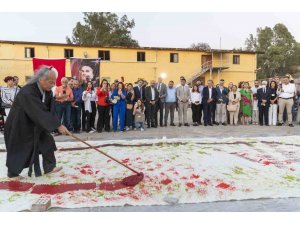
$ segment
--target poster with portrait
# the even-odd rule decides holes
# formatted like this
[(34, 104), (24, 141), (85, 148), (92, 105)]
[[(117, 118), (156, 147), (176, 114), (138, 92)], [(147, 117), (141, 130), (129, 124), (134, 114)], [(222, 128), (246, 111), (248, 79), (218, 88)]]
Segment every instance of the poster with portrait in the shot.
[(98, 87), (99, 86), (100, 78), (100, 59), (96, 58), (71, 58), (70, 61), (71, 69), (71, 73), (72, 77), (78, 79), (80, 83), (85, 83), (89, 81), (93, 82), (94, 87)]

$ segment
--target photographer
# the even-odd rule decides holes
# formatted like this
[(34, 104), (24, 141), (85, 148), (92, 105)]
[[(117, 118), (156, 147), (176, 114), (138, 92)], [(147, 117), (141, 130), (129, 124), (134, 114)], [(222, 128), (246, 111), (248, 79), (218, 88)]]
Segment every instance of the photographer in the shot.
[(109, 114), (110, 110), (110, 102), (108, 86), (108, 81), (105, 79), (103, 79), (100, 86), (97, 90), (96, 94), (98, 97), (98, 107), (97, 105), (98, 113), (97, 132), (102, 132), (103, 128), (104, 128), (106, 132), (109, 132), (110, 130), (110, 118)]

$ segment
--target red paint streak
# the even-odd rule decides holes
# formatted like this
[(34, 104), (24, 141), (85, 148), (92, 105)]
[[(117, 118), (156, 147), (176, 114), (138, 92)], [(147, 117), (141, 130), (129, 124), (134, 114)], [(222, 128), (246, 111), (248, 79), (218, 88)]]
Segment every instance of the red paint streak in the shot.
[(186, 183), (186, 186), (190, 188), (194, 188), (195, 187), (194, 183)]
[(32, 191), (30, 192), (33, 194), (55, 194), (62, 193), (70, 191), (87, 190), (95, 189), (96, 187), (96, 183), (85, 183), (83, 184), (68, 184), (50, 185), (36, 185), (34, 186)]
[(108, 159), (110, 160), (107, 160), (107, 163), (111, 162), (113, 160)]
[(141, 160), (141, 157), (137, 157), (136, 160)]
[(206, 186), (208, 186), (209, 182), (209, 180), (205, 179), (207, 180), (201, 181), (200, 180), (200, 184)]
[(268, 161), (264, 161), (263, 164), (266, 165), (275, 164), (272, 162)]
[(186, 180), (187, 180), (187, 177), (185, 176), (184, 176), (179, 179)]
[(163, 176), (166, 174), (162, 172), (159, 174)]
[(176, 171), (172, 173), (175, 175), (179, 175), (180, 174)]
[(172, 181), (172, 180), (168, 178), (166, 179), (161, 181), (160, 183), (166, 185), (170, 184)]
[(195, 174), (192, 174), (191, 179), (197, 179), (201, 176)]
[(122, 189), (128, 187), (123, 184), (122, 183), (122, 182), (111, 183), (107, 182), (108, 183), (101, 183), (99, 187), (100, 190), (110, 191), (114, 191)]
[(288, 169), (291, 171), (295, 171), (295, 169), (293, 168)]
[(17, 181), (3, 181), (5, 182), (0, 182), (0, 190), (7, 190), (17, 192), (25, 192), (32, 188), (35, 185), (31, 183), (25, 183)]

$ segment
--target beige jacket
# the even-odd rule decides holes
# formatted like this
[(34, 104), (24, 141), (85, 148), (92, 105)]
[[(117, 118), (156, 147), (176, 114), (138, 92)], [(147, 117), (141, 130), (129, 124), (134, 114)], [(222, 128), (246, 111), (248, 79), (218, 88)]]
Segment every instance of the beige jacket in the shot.
[[(232, 91), (229, 93), (229, 105), (232, 105), (232, 101), (234, 100), (234, 95)], [(236, 101), (237, 99), (239, 103), (241, 99), (241, 95), (240, 92), (236, 91)]]

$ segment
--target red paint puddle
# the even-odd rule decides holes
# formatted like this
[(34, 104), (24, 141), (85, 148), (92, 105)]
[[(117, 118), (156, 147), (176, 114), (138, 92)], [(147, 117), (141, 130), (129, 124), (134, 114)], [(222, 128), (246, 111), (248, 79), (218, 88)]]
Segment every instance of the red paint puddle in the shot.
[(236, 188), (231, 186), (231, 185), (225, 183), (221, 183), (216, 186), (218, 188), (230, 190), (232, 191), (236, 189)]
[(99, 185), (99, 189), (101, 190), (110, 191), (114, 191), (122, 189), (128, 187), (126, 186), (120, 181), (121, 182), (111, 183), (102, 183)]
[(25, 183), (17, 181), (3, 181), (5, 182), (0, 182), (0, 190), (7, 190), (17, 192), (25, 192), (32, 188), (35, 185), (31, 183)]
[(30, 192), (33, 194), (55, 194), (62, 193), (70, 191), (87, 190), (95, 189), (96, 187), (96, 183), (85, 183), (83, 184), (68, 184), (50, 185), (36, 185), (34, 186), (32, 191)]
[(190, 188), (194, 188), (195, 187), (194, 183), (186, 183), (186, 186)]
[(172, 180), (168, 178), (166, 179), (161, 181), (160, 183), (166, 185), (170, 184), (172, 181)]

